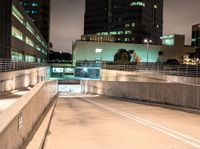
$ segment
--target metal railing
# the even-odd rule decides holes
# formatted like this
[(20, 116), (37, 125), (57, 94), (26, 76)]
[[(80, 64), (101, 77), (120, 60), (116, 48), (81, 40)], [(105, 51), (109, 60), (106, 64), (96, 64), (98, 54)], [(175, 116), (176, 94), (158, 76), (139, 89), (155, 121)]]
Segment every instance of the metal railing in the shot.
[(98, 61), (79, 61), (76, 63), (76, 67), (98, 67), (102, 69), (116, 70), (127, 71), (146, 72), (157, 73), (163, 75), (183, 76), (186, 77), (193, 77), (200, 78), (200, 65), (170, 65), (162, 63), (141, 63), (137, 65), (133, 63), (124, 63), (108, 62), (102, 61), (104, 62)]
[(102, 63), (101, 61), (77, 61), (76, 63), (76, 67), (101, 67)]
[(42, 63), (26, 62), (14, 62), (10, 60), (6, 59), (0, 59), (0, 72), (6, 72), (13, 71), (22, 70), (34, 68), (38, 67), (42, 67), (47, 66), (46, 63)]
[(135, 65), (132, 63), (118, 63), (104, 62), (101, 64), (101, 68), (104, 69), (114, 70), (131, 71), (143, 71), (148, 72), (157, 73), (165, 75), (183, 76), (186, 77), (200, 77), (200, 65), (170, 65), (155, 63), (143, 63), (136, 65)]

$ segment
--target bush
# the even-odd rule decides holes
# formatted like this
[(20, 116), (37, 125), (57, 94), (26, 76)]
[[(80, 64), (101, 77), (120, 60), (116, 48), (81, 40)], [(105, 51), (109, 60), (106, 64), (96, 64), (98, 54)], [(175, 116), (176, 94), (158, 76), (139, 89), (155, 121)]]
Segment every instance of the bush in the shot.
[(165, 64), (170, 65), (179, 65), (179, 62), (175, 59), (168, 59), (165, 63)]

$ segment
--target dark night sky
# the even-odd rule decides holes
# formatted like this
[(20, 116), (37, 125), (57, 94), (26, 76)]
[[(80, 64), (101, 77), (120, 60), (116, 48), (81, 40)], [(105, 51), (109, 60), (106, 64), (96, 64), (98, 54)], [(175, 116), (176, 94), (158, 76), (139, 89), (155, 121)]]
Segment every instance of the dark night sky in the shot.
[[(83, 34), (84, 10), (84, 0), (52, 0), (51, 24), (51, 40), (54, 46), (54, 49), (60, 51), (71, 52), (72, 42), (76, 40), (76, 39), (80, 39), (80, 35)], [(200, 0), (164, 0), (164, 34), (173, 34), (171, 33), (179, 34), (186, 34), (186, 44), (190, 44), (191, 36), (191, 26), (194, 24), (200, 23), (200, 11), (199, 13)]]

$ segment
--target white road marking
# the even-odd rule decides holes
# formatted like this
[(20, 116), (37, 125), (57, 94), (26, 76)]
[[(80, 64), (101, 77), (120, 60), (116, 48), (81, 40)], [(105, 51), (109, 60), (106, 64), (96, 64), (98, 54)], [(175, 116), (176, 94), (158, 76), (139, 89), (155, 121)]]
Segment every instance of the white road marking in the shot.
[(134, 115), (131, 115), (122, 111), (120, 111), (118, 110), (105, 105), (94, 101), (83, 98), (80, 99), (82, 99), (97, 106), (105, 109), (112, 112), (125, 117), (129, 119), (133, 120), (141, 124), (149, 127), (172, 137), (176, 138), (178, 140), (182, 141), (195, 147), (200, 149), (200, 140), (196, 139), (192, 137), (181, 133), (168, 128), (155, 123), (149, 121)]

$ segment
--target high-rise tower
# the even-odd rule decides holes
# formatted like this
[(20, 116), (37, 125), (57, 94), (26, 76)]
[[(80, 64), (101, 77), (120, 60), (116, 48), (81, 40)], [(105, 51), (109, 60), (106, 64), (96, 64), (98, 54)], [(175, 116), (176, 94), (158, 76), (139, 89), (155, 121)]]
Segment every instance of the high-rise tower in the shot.
[(200, 48), (200, 24), (196, 24), (192, 26), (192, 46), (198, 48)]
[(160, 36), (162, 36), (163, 24), (163, 0), (100, 0), (102, 1), (96, 0), (86, 0), (85, 23), (84, 30), (84, 34), (110, 35), (115, 36), (118, 42), (141, 43), (143, 43), (145, 38), (151, 39), (154, 44), (161, 44)]
[(40, 31), (47, 42), (49, 42), (50, 28), (50, 0), (19, 0), (21, 4), (24, 8), (29, 16), (33, 19), (32, 20)]
[(11, 55), (10, 53), (10, 49), (11, 37), (10, 38), (11, 30), (11, 4), (12, 6), (11, 0), (0, 0), (0, 58), (3, 58), (10, 59)]

